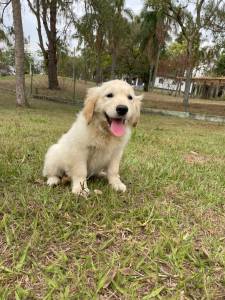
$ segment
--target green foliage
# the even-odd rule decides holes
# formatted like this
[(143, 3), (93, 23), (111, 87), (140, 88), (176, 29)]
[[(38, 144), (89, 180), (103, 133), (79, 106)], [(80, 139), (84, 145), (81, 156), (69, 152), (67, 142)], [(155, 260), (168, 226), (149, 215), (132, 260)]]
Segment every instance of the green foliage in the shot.
[(177, 42), (174, 42), (170, 44), (167, 48), (167, 55), (170, 57), (176, 58), (181, 55), (185, 55), (186, 51), (187, 44), (185, 41), (181, 43)]
[(8, 40), (8, 38), (5, 32), (5, 31), (0, 28), (0, 42), (7, 42)]
[(124, 40), (124, 38), (130, 34), (129, 30), (130, 28), (129, 23), (132, 19), (133, 15), (130, 10), (124, 8), (125, 2), (121, 0), (119, 1), (100, 1), (88, 0), (86, 3), (84, 16), (74, 23), (77, 30), (76, 38), (78, 37), (80, 49), (84, 44), (85, 51), (90, 53), (92, 58), (91, 59), (95, 64), (95, 68), (91, 67), (93, 71), (93, 76), (98, 77), (101, 75), (104, 78), (109, 78), (114, 72), (119, 75), (117, 59), (121, 50)]
[(75, 77), (85, 79), (85, 66), (84, 57), (80, 56), (78, 56), (74, 57), (74, 56), (63, 53), (60, 53), (58, 57), (58, 73), (60, 76), (67, 77), (73, 77), (75, 71)]
[(148, 89), (153, 88), (158, 69), (159, 60), (161, 52), (165, 47), (166, 41), (170, 39), (169, 30), (170, 32), (171, 19), (166, 16), (166, 8), (162, 6), (156, 8), (154, 4), (150, 1), (145, 1), (145, 4), (140, 16), (140, 30), (139, 35), (140, 47), (142, 51), (146, 54), (148, 58), (149, 70)]
[[(9, 66), (15, 66), (15, 51), (13, 47), (9, 47), (7, 50), (3, 51), (2, 50), (1, 57), (1, 61), (4, 65)], [(35, 73), (37, 73), (39, 71), (34, 59), (32, 56), (32, 54), (27, 51), (25, 51), (25, 63), (24, 67), (25, 71), (25, 74), (28, 74), (30, 71), (30, 64), (32, 64)]]
[(10, 66), (14, 66), (15, 64), (15, 53), (14, 48), (10, 47), (12, 48), (9, 48), (9, 49), (2, 52), (2, 61), (5, 65)]
[[(59, 68), (59, 74), (65, 76), (73, 77), (73, 63), (75, 59), (77, 77), (94, 80), (98, 75), (102, 80), (106, 80), (115, 76), (117, 77), (126, 76), (130, 78), (138, 76), (146, 83), (148, 82), (148, 76), (152, 71), (151, 78), (156, 72), (159, 58), (159, 69), (168, 74), (174, 76), (178, 74), (183, 76), (188, 67), (192, 69), (203, 62), (209, 64), (213, 60), (213, 56), (208, 55), (208, 52), (201, 48), (201, 44), (204, 39), (204, 29), (217, 31), (220, 29), (219, 25), (223, 24), (224, 14), (221, 4), (215, 8), (215, 1), (207, 0), (202, 7), (200, 1), (196, 1), (190, 6), (189, 1), (157, 0), (146, 0), (140, 15), (135, 17), (131, 10), (125, 7), (125, 0), (105, 0), (107, 1), (89, 0), (81, 1), (81, 5), (83, 5), (84, 13), (81, 17), (75, 16), (73, 7), (74, 1), (68, 2), (57, 0), (59, 21), (73, 22), (75, 30), (74, 38), (78, 41), (78, 46), (79, 56), (74, 59), (68, 51), (69, 47), (66, 43), (66, 30), (57, 40), (57, 53)], [(189, 7), (200, 8), (200, 19), (199, 21), (196, 14)], [(171, 37), (171, 33), (175, 34), (176, 42), (169, 44)], [(50, 2), (43, 1), (49, 9)], [(214, 25), (209, 27), (209, 18)], [(221, 43), (225, 41), (221, 37)], [(36, 1), (31, 1), (34, 5)], [(215, 16), (211, 15), (215, 11)]]
[(162, 11), (155, 11), (149, 10), (149, 9), (148, 5), (141, 13), (140, 22), (141, 23), (139, 35), (140, 45), (142, 50), (146, 50), (146, 52), (148, 56), (150, 61), (156, 58), (158, 51), (164, 44), (166, 40), (166, 34), (168, 38), (168, 32), (165, 27), (165, 16)]
[(186, 42), (184, 41), (180, 43), (176, 41), (167, 46), (164, 50), (160, 58), (159, 67), (159, 73), (163, 76), (175, 76), (173, 77), (180, 76), (184, 76), (184, 74), (186, 66)]
[(217, 74), (215, 75), (221, 76), (225, 76), (225, 52), (223, 52), (218, 59), (215, 64), (215, 67), (214, 72)]
[[(5, 28), (7, 27), (3, 27), (3, 25), (1, 23), (1, 18), (0, 21), (0, 42), (8, 46), (11, 46), (11, 41), (12, 29), (11, 27)], [(0, 9), (0, 14), (1, 12), (1, 7)], [(1, 53), (1, 48), (0, 51)]]

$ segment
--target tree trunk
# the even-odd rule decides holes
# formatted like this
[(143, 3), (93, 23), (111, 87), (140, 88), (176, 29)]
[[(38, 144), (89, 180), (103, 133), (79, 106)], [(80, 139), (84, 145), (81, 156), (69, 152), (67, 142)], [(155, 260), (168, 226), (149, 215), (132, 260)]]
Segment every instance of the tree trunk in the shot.
[(12, 0), (12, 6), (13, 18), (15, 37), (15, 55), (16, 77), (16, 102), (18, 106), (27, 106), (28, 104), (25, 93), (25, 85), (24, 64), (24, 42), (23, 29), (21, 13), (21, 7), (20, 0)]
[[(45, 65), (45, 70), (48, 75), (48, 85), (49, 89), (58, 89), (59, 85), (57, 75), (57, 33), (56, 29), (57, 9), (57, 0), (48, 1), (44, 0), (38, 0), (34, 1), (35, 5), (32, 5), (32, 1), (28, 0), (28, 4), (31, 10), (36, 17), (37, 23), (37, 30), (39, 38), (39, 45), (43, 54), (44, 61)], [(47, 50), (45, 47), (42, 34), (42, 29), (41, 20), (43, 23), (48, 42), (47, 45)], [(48, 11), (50, 8), (50, 18), (48, 15)], [(50, 22), (50, 26), (49, 28), (48, 22)]]
[(155, 88), (154, 87), (157, 74), (159, 61), (160, 53), (160, 47), (157, 52), (156, 60), (155, 63), (152, 76), (151, 85), (151, 89)]
[(104, 47), (104, 31), (102, 27), (102, 24), (100, 24), (97, 30), (96, 36), (95, 49), (97, 57), (96, 58), (96, 84), (98, 84), (102, 82), (102, 64), (101, 66), (102, 55)]
[(191, 83), (192, 75), (192, 67), (190, 66), (188, 66), (186, 70), (186, 73), (185, 88), (183, 101), (184, 107), (184, 111), (187, 112), (188, 112), (189, 106), (189, 96)]
[(116, 63), (117, 58), (116, 54), (116, 50), (114, 49), (113, 48), (112, 54), (112, 58), (111, 73), (111, 79), (115, 79), (115, 75)]
[(153, 70), (154, 67), (151, 63), (149, 67), (149, 71), (148, 84), (147, 91), (150, 91), (151, 87), (152, 78)]
[[(175, 93), (175, 97), (177, 97), (178, 92), (180, 88), (181, 83), (181, 79), (179, 79), (177, 83), (177, 85)], [(177, 76), (176, 75), (176, 77), (177, 77)]]
[(185, 85), (184, 96), (183, 100), (184, 110), (186, 112), (188, 112), (189, 108), (189, 97), (191, 82), (192, 78), (193, 64), (193, 56), (192, 51), (193, 53), (192, 44), (192, 40), (190, 39), (191, 40), (187, 40), (188, 45), (187, 46), (187, 61)]
[(58, 89), (59, 87), (58, 79), (57, 74), (57, 35), (56, 26), (57, 6), (57, 1), (53, 0), (50, 5), (50, 31), (48, 45), (48, 77), (49, 89)]
[(51, 42), (49, 43), (48, 52), (48, 81), (49, 89), (59, 89), (59, 86), (57, 74), (57, 60), (56, 51), (54, 45), (53, 46)]
[(101, 79), (102, 76), (101, 75), (102, 71), (101, 66), (101, 53), (98, 52), (97, 55), (96, 70), (96, 75), (95, 80), (97, 85), (101, 83), (102, 80)]

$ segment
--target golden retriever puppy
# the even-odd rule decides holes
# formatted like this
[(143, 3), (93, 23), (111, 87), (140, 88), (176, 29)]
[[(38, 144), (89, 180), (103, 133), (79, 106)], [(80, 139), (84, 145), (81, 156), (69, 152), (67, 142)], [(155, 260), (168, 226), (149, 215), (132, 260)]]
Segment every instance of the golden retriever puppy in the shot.
[(87, 179), (93, 175), (99, 175), (104, 171), (109, 183), (114, 190), (125, 192), (126, 188), (125, 184), (120, 180), (119, 171), (120, 161), (125, 147), (131, 135), (131, 127), (137, 124), (140, 114), (140, 107), (142, 96), (136, 96), (132, 87), (124, 81), (118, 80), (113, 80), (104, 83), (100, 86), (91, 88), (88, 91), (83, 110), (78, 115), (76, 120), (68, 132), (61, 137), (56, 144), (52, 145), (48, 150), (45, 158), (43, 174), (47, 179), (47, 184), (50, 186), (57, 185), (65, 174), (71, 178), (72, 184), (72, 191), (74, 194), (86, 196), (89, 192), (87, 185)]

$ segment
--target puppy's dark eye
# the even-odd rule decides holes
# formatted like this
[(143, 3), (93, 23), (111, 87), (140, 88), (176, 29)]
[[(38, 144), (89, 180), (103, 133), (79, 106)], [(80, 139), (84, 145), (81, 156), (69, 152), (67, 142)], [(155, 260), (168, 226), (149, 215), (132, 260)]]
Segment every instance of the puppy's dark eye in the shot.
[(113, 93), (110, 93), (106, 95), (106, 97), (111, 98), (114, 96)]
[(128, 95), (128, 99), (131, 100), (134, 98), (130, 95)]

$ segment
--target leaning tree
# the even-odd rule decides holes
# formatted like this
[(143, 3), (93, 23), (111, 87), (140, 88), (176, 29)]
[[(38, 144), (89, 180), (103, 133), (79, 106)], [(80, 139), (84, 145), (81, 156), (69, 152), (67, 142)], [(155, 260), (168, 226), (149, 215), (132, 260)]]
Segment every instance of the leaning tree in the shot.
[[(55, 0), (27, 0), (30, 8), (33, 14), (35, 15), (37, 23), (37, 29), (39, 40), (39, 45), (41, 49), (43, 55), (45, 66), (48, 76), (48, 85), (49, 89), (58, 89), (59, 85), (57, 73), (58, 61), (57, 56), (57, 52), (60, 40), (60, 39), (64, 38), (60, 34), (57, 28), (57, 23), (63, 16), (66, 23), (63, 30), (63, 36), (66, 37), (66, 31), (69, 27), (70, 22), (72, 22), (71, 13), (74, 13), (70, 6), (73, 6), (73, 0), (69, 1)], [(44, 31), (47, 39), (47, 44), (43, 38), (43, 33)]]

